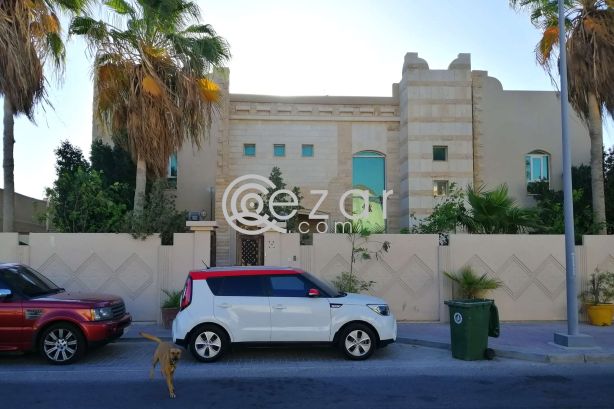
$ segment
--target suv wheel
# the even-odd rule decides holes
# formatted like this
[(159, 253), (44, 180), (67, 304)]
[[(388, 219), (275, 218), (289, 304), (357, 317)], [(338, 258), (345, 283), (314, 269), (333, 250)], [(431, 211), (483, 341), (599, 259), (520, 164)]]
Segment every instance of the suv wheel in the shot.
[(202, 362), (213, 362), (219, 359), (226, 351), (230, 342), (225, 331), (216, 325), (205, 324), (200, 326), (195, 329), (191, 338), (189, 346), (189, 350), (196, 359)]
[(353, 360), (364, 360), (370, 357), (376, 348), (376, 338), (372, 330), (364, 324), (349, 324), (341, 333), (339, 339), (339, 345), (347, 358)]
[(85, 340), (79, 329), (73, 325), (66, 323), (59, 323), (51, 326), (44, 330), (39, 341), (39, 352), (46, 360), (53, 364), (61, 365), (74, 363), (82, 356), (85, 351)]

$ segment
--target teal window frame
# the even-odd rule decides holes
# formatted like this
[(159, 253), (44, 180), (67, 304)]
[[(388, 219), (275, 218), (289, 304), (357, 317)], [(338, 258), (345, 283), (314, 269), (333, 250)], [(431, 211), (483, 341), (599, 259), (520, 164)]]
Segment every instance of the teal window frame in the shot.
[(304, 144), (302, 145), (302, 149), (301, 151), (302, 157), (313, 157), (314, 155), (314, 145), (312, 144)]
[(545, 153), (530, 153), (525, 156), (525, 174), (527, 183), (538, 182), (550, 182), (550, 163), (551, 159), (549, 154)]
[(178, 167), (177, 153), (176, 152), (172, 154), (171, 154), (168, 161), (167, 172), (167, 178), (170, 179), (177, 179)]
[(243, 152), (244, 156), (249, 157), (255, 157), (256, 155), (256, 144), (251, 143), (247, 143), (243, 145)]
[(273, 149), (273, 153), (274, 157), (285, 157), (286, 155), (286, 145), (284, 144), (274, 144)]

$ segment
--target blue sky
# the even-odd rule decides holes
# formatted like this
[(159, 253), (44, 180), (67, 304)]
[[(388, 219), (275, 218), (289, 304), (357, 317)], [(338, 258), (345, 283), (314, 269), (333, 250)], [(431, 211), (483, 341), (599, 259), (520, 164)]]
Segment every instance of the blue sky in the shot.
[[(505, 89), (524, 90), (552, 90), (550, 79), (535, 62), (533, 51), (539, 37), (538, 31), (532, 27), (526, 14), (518, 14), (509, 9), (507, 0), (352, 0), (284, 0), (225, 0), (221, 1), (199, 0), (203, 18), (230, 42), (233, 57), (230, 63), (230, 90), (234, 93), (293, 95), (361, 95), (384, 96), (391, 95), (392, 83), (400, 81), (403, 59), (406, 52), (416, 52), (429, 63), (429, 67), (445, 69), (458, 53), (472, 53), (472, 69), (485, 70), (501, 81)], [(68, 45), (68, 60), (63, 86), (50, 82), (49, 98), (54, 108), (38, 109), (35, 126), (24, 117), (16, 118), (15, 179), (17, 192), (40, 198), (44, 196), (44, 188), (51, 185), (55, 178), (53, 150), (65, 139), (78, 146), (88, 155), (91, 138), (92, 87), (91, 72), (91, 59), (81, 39), (71, 39)], [(614, 144), (614, 126), (607, 124), (605, 146)]]

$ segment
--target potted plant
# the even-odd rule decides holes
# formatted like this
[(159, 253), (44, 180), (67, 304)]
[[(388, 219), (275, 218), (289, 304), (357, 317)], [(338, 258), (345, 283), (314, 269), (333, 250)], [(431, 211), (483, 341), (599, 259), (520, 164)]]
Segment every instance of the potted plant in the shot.
[(488, 336), (499, 337), (499, 331), (498, 312), (493, 301), (483, 298), (488, 291), (499, 288), (502, 284), (500, 280), (489, 277), (485, 274), (479, 276), (468, 265), (456, 273), (444, 272), (444, 275), (454, 282), (459, 288), (460, 298), (444, 301), (449, 308), (452, 357), (465, 360), (493, 359), (494, 351), (487, 348), (488, 344)]
[(174, 290), (168, 291), (163, 289), (162, 292), (166, 295), (166, 299), (163, 301), (161, 309), (163, 326), (167, 329), (171, 329), (172, 322), (179, 311), (180, 305), (181, 295), (181, 291)]
[(614, 273), (610, 272), (599, 272), (597, 269), (590, 277), (589, 282), (589, 286), (587, 290), (583, 292), (582, 297), (588, 315), (589, 321), (592, 325), (603, 326), (608, 326), (612, 324), (612, 316), (614, 308), (614, 304), (608, 304), (614, 297)]

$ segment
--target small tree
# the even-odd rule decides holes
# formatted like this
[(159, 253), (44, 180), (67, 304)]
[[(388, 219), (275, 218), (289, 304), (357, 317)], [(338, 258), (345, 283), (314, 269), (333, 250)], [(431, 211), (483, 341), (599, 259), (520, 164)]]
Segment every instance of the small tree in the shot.
[(49, 204), (48, 210), (40, 218), (49, 220), (57, 231), (62, 232), (116, 232), (121, 230), (122, 221), (127, 207), (118, 200), (120, 193), (125, 187), (119, 183), (114, 183), (105, 186), (101, 173), (91, 169), (90, 165), (85, 159), (80, 149), (71, 145), (68, 141), (64, 141), (56, 151), (56, 170), (57, 178), (52, 188), (47, 188), (46, 193)]
[(105, 188), (119, 182), (124, 189), (120, 193), (120, 197), (121, 203), (125, 204), (129, 210), (133, 208), (135, 184), (136, 167), (129, 153), (116, 144), (112, 147), (100, 140), (95, 140), (91, 146), (90, 160), (92, 169), (101, 173), (103, 184)]
[[(267, 194), (261, 196), (263, 197), (264, 205), (263, 214), (268, 216), (271, 219), (282, 221), (271, 214), (269, 207), (270, 200), (273, 193), (279, 190), (287, 189), (282, 173), (279, 167), (273, 167), (268, 179), (276, 186), (272, 188), (269, 188)], [(298, 206), (276, 206), (276, 212), (281, 215), (288, 215), (294, 210), (300, 210), (301, 208), (300, 203), (303, 198), (298, 187), (292, 187), (291, 191), (295, 194), (298, 199)], [(288, 232), (297, 231), (298, 227), (298, 215), (296, 215), (286, 221), (286, 226)], [(275, 198), (275, 202), (280, 203), (290, 203), (291, 201), (289, 195), (279, 195)]]
[[(390, 241), (384, 241), (382, 242), (370, 239), (371, 231), (363, 226), (360, 220), (353, 222), (351, 230), (345, 233), (347, 238), (351, 244), (350, 272), (343, 272), (332, 281), (333, 285), (340, 291), (345, 292), (357, 292), (370, 290), (375, 281), (365, 281), (360, 279), (354, 275), (354, 266), (356, 262), (361, 261), (370, 260), (374, 257), (378, 260), (382, 257), (383, 253), (387, 253), (390, 248)], [(371, 250), (369, 244), (375, 243), (379, 245), (376, 250)]]
[(144, 201), (144, 207), (142, 211), (130, 211), (126, 216), (124, 229), (132, 234), (134, 238), (144, 239), (152, 234), (159, 233), (163, 245), (169, 245), (173, 243), (173, 233), (186, 232), (186, 211), (178, 212), (175, 208), (174, 196), (167, 189), (168, 185), (166, 181), (162, 180), (158, 180), (152, 184), (151, 191), (146, 195)]

